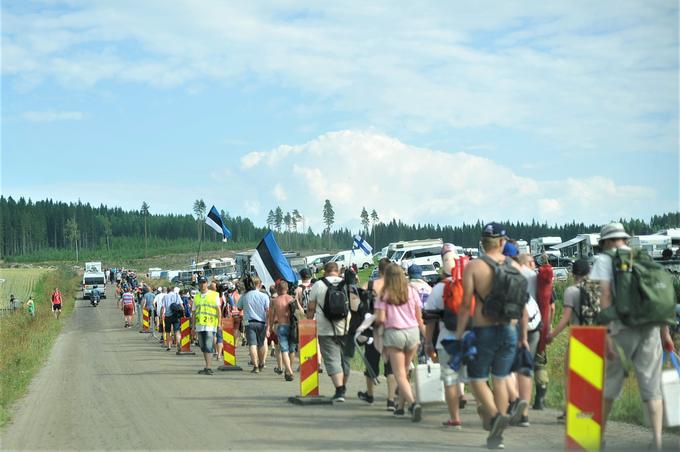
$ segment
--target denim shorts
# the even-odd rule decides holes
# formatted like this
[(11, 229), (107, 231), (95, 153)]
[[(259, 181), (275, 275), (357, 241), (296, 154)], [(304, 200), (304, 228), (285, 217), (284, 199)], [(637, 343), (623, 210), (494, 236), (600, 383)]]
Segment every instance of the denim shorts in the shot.
[(280, 352), (295, 352), (296, 348), (296, 344), (289, 341), (290, 329), (290, 325), (279, 325), (276, 331), (278, 339), (279, 346)]
[(470, 380), (487, 380), (490, 372), (492, 377), (497, 378), (506, 378), (510, 373), (515, 356), (517, 347), (517, 328), (513, 325), (504, 324), (472, 328), (477, 338), (475, 344), (477, 351), (477, 355), (475, 360), (467, 366), (468, 376)]
[(215, 336), (215, 332), (209, 331), (197, 331), (197, 337), (201, 351), (204, 353), (214, 353), (213, 340)]
[(219, 343), (223, 343), (223, 331), (221, 327), (219, 326), (218, 326), (216, 334), (216, 342)]
[(264, 345), (264, 341), (266, 336), (266, 324), (253, 321), (249, 321), (246, 327), (246, 335), (248, 346), (255, 346), (260, 347)]

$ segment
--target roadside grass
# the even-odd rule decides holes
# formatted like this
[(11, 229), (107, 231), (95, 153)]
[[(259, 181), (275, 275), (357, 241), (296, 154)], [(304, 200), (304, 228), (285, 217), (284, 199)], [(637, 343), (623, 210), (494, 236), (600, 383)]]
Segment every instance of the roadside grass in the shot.
[(44, 274), (51, 270), (43, 268), (24, 268), (20, 269), (12, 268), (0, 268), (0, 301), (0, 308), (9, 308), (9, 303), (10, 295), (14, 294), (21, 304), (26, 302), (29, 296), (34, 295), (34, 289), (36, 284)]
[[(37, 281), (32, 292), (36, 308), (36, 315), (32, 318), (28, 315), (24, 305), (20, 311), (0, 317), (0, 384), (0, 426), (4, 425), (10, 418), (11, 407), (26, 391), (31, 380), (44, 363), (58, 334), (61, 330), (64, 319), (70, 315), (74, 306), (74, 289), (78, 283), (77, 276), (64, 268), (47, 272)], [(54, 287), (60, 287), (64, 301), (62, 314), (59, 321), (55, 320), (51, 310), (50, 294)]]

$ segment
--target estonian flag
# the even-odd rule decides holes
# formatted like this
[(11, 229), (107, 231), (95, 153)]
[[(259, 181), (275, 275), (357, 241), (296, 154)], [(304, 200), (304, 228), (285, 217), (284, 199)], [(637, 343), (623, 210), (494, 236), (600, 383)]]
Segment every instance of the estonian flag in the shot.
[(354, 236), (353, 247), (352, 251), (354, 255), (354, 250), (359, 250), (359, 249), (363, 251), (365, 255), (370, 256), (372, 252), (372, 248), (370, 244), (364, 240), (361, 236), (357, 235)]
[(206, 224), (209, 226), (219, 234), (222, 235), (224, 242), (227, 239), (232, 237), (231, 231), (225, 226), (223, 221), (219, 213), (213, 204), (206, 218)]
[(263, 283), (266, 290), (278, 280), (282, 279), (290, 283), (296, 283), (298, 278), (276, 242), (271, 229), (257, 246), (256, 251), (251, 258), (251, 262)]

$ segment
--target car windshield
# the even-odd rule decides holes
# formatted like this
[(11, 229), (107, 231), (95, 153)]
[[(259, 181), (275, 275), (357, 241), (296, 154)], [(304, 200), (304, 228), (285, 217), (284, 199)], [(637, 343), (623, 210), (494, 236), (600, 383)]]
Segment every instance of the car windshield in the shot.
[(397, 251), (393, 256), (392, 260), (397, 261), (401, 259), (404, 254), (404, 251)]

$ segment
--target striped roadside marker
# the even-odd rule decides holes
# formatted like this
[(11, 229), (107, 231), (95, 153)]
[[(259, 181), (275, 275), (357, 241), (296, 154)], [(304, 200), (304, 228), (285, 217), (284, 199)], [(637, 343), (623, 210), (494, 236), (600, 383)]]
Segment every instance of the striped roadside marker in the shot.
[(217, 368), (222, 371), (242, 371), (241, 367), (236, 365), (236, 354), (233, 317), (222, 318), (222, 322), (221, 326), (223, 335), (223, 365)]
[(305, 319), (298, 322), (300, 356), (300, 396), (290, 397), (289, 402), (300, 405), (332, 404), (332, 399), (319, 396), (319, 381), (317, 347), (317, 329), (316, 320)]
[(143, 316), (142, 317), (142, 329), (141, 333), (150, 333), (149, 328), (150, 324), (149, 315), (149, 310), (145, 308), (142, 311)]
[(603, 424), (603, 394), (604, 380), (606, 328), (602, 327), (585, 327), (575, 326), (571, 330), (568, 359), (569, 365), (567, 387), (566, 431), (566, 448), (570, 450), (576, 450), (599, 451), (601, 447)]
[(190, 318), (182, 317), (180, 321), (180, 349), (175, 353), (178, 355), (195, 355), (195, 352), (191, 352), (191, 325)]

